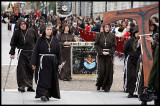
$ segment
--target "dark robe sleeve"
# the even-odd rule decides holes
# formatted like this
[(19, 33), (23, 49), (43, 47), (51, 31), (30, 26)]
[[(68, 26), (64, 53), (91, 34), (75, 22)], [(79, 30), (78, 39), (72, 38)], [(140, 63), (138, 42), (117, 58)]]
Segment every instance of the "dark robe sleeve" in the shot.
[(76, 28), (76, 35), (80, 35), (78, 28), (77, 30)]
[(37, 39), (37, 35), (36, 30), (35, 30), (31, 28), (30, 28), (33, 33), (34, 43), (36, 43)]
[(36, 36), (38, 36), (38, 27), (36, 26), (35, 30), (36, 28)]
[(130, 47), (130, 42), (129, 44), (130, 39), (128, 39), (125, 43), (123, 49), (124, 55), (127, 57), (128, 54), (127, 53)]
[(135, 52), (141, 51), (140, 45), (138, 43), (139, 37), (137, 38), (136, 39), (133, 43), (132, 47)]
[(74, 35), (70, 35), (72, 36), (72, 42), (76, 42), (75, 38), (74, 40)]
[(15, 30), (11, 39), (10, 45), (11, 47), (9, 54), (14, 55), (15, 55), (15, 50), (19, 42), (18, 40), (19, 38), (18, 37), (18, 33), (17, 35), (18, 31), (16, 30)]
[(35, 45), (32, 55), (30, 62), (31, 65), (37, 65), (37, 63), (39, 55), (39, 43), (40, 45), (39, 41), (40, 43), (40, 39), (38, 39)]
[(113, 43), (109, 51), (109, 55), (112, 56), (113, 55), (115, 51), (117, 46), (116, 37), (115, 35), (112, 35), (113, 37), (112, 41)]
[(159, 90), (159, 46), (156, 47), (155, 55), (153, 59), (152, 70), (151, 68), (150, 74), (148, 80), (148, 84), (151, 88), (152, 87), (157, 90), (158, 88)]
[(99, 55), (103, 55), (102, 51), (103, 53), (103, 50), (100, 46), (100, 34), (98, 34), (97, 36), (96, 34), (95, 41), (95, 45), (94, 43), (95, 47), (95, 48)]
[(57, 45), (58, 57), (57, 55), (58, 59), (58, 65), (62, 64), (61, 63), (61, 55), (60, 50), (59, 41), (58, 41)]
[(59, 34), (57, 38), (58, 38), (59, 42), (59, 46), (62, 47), (64, 42), (61, 40), (61, 34)]
[(159, 34), (157, 32), (154, 39), (153, 40), (152, 47), (155, 51), (156, 46), (159, 45)]

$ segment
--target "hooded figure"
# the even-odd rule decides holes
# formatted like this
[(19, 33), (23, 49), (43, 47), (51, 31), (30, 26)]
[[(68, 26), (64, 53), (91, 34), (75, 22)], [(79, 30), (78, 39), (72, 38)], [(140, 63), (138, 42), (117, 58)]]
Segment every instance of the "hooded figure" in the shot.
[[(149, 41), (151, 43), (152, 55), (154, 59), (155, 50), (156, 48), (159, 44), (159, 33), (157, 33), (157, 28), (156, 24), (154, 24), (150, 19), (149, 22), (149, 31), (151, 35), (146, 37), (146, 41)], [(138, 95), (142, 94), (143, 90), (142, 88), (144, 85), (144, 77), (142, 63), (142, 57), (141, 55), (137, 63), (138, 64), (137, 67), (137, 73), (140, 72), (141, 76), (140, 75), (140, 79), (137, 83), (140, 85), (137, 87), (138, 91)], [(140, 40), (138, 36), (137, 38), (133, 43), (133, 50), (136, 52), (141, 52), (141, 48), (140, 43), (137, 43), (141, 41)]]
[(109, 92), (112, 85), (113, 79), (113, 55), (115, 50), (117, 46), (116, 38), (114, 34), (110, 32), (110, 28), (111, 28), (110, 24), (107, 24), (103, 26), (104, 31), (100, 33), (97, 36), (96, 34), (95, 41), (95, 48), (98, 54), (98, 76), (96, 86), (97, 86), (97, 90), (100, 90), (102, 88), (105, 92)]
[(61, 43), (59, 43), (62, 56), (62, 62), (66, 62), (65, 63), (63, 67), (61, 72), (60, 73), (60, 78), (61, 80), (70, 81), (72, 79), (71, 76), (71, 71), (70, 56), (70, 50), (71, 52), (70, 47), (70, 42), (76, 41), (74, 39), (74, 35), (71, 34), (71, 32), (69, 24), (64, 24), (63, 27), (63, 32), (59, 35), (58, 36), (59, 42)]
[(149, 28), (150, 26), (149, 30), (150, 28), (150, 33), (153, 40), (153, 42), (151, 44), (152, 49), (152, 53), (153, 57), (154, 57), (156, 46), (159, 45), (159, 33), (157, 32), (158, 30), (157, 25), (155, 23), (154, 24), (152, 20), (149, 20)]
[(11, 49), (9, 53), (11, 55), (10, 58), (14, 59), (15, 51), (16, 48), (18, 48), (18, 55), (17, 72), (17, 79), (18, 87), (18, 91), (23, 92), (25, 92), (25, 87), (28, 87), (27, 91), (34, 91), (32, 87), (33, 87), (33, 76), (34, 70), (33, 72), (32, 68), (29, 63), (36, 40), (36, 36), (35, 32), (31, 29), (28, 29), (28, 25), (27, 24), (23, 18), (20, 18), (18, 24), (19, 28), (15, 30), (10, 43)]
[(31, 29), (32, 27), (35, 32), (38, 39), (38, 28), (35, 24), (35, 21), (32, 20), (31, 23)]
[(59, 42), (55, 35), (57, 31), (56, 29), (52, 30), (52, 26), (50, 25), (46, 25), (45, 28), (44, 32), (43, 32), (41, 37), (38, 40), (35, 46), (32, 57), (30, 63), (32, 66), (32, 68), (35, 68), (35, 81), (37, 85), (36, 91), (36, 95), (35, 98), (41, 98), (42, 101), (47, 101), (52, 97), (60, 99), (60, 95), (58, 77), (58, 66), (60, 63), (60, 56)]
[(152, 25), (154, 26), (153, 33), (153, 34), (157, 33), (158, 29), (157, 25), (151, 20), (149, 20), (149, 26), (153, 26)]
[(134, 97), (133, 96), (133, 95), (136, 85), (136, 75), (137, 77), (136, 73), (137, 63), (140, 55), (140, 51), (136, 52), (133, 50), (132, 45), (133, 47), (133, 42), (134, 42), (136, 38), (135, 34), (139, 32), (138, 27), (139, 26), (134, 26), (136, 27), (131, 27), (129, 31), (130, 33), (130, 37), (125, 43), (123, 49), (125, 56), (125, 63), (124, 68), (125, 66), (124, 75), (124, 92), (125, 90), (128, 94), (129, 92), (128, 98)]

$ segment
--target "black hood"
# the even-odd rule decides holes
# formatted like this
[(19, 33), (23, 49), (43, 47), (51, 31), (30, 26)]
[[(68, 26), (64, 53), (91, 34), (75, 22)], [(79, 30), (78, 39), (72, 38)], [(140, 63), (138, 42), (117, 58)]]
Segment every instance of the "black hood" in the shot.
[[(45, 35), (46, 25), (42, 27), (43, 31), (42, 33), (42, 37), (45, 38), (46, 33)], [(56, 36), (57, 32), (57, 29), (53, 28), (52, 29), (52, 35), (50, 36)]]
[(20, 30), (20, 26), (21, 22), (25, 22), (26, 24), (27, 29), (28, 29), (28, 25), (25, 20), (24, 18), (19, 18), (18, 23), (18, 27)]
[(152, 20), (149, 20), (149, 26), (154, 25), (155, 27), (154, 31), (153, 29), (153, 34), (158, 32), (157, 31), (157, 29), (158, 31), (157, 26)]

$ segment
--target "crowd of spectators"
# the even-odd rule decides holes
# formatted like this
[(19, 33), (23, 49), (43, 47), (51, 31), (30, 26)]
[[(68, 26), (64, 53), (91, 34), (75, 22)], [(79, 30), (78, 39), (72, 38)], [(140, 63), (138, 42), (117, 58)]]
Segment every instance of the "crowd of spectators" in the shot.
[[(8, 30), (9, 30), (13, 29), (11, 27), (12, 24), (15, 24), (14, 29), (16, 29), (17, 28), (16, 23), (18, 23), (18, 19), (21, 17), (23, 17), (26, 21), (31, 29), (32, 26), (35, 30), (36, 30), (37, 34), (41, 34), (44, 28), (44, 25), (48, 24), (46, 23), (50, 23), (54, 26), (53, 27), (57, 29), (57, 35), (61, 33), (64, 22), (65, 23), (69, 24), (72, 28), (73, 30), (73, 34), (78, 35), (79, 35), (78, 29), (77, 31), (76, 28), (77, 27), (84, 29), (86, 31), (100, 32), (100, 29), (103, 24), (103, 19), (98, 16), (95, 20), (94, 18), (84, 17), (73, 15), (66, 17), (60, 17), (56, 15), (51, 14), (45, 15), (47, 14), (41, 14), (40, 16), (36, 16), (36, 13), (30, 12), (32, 13), (27, 14), (25, 13), (21, 14), (17, 14), (13, 12), (14, 13), (5, 13), (5, 12), (1, 14), (1, 22), (6, 24), (7, 23), (8, 23)], [(111, 23), (111, 32), (115, 34), (117, 38), (118, 37), (129, 37), (129, 28), (132, 27), (132, 24), (129, 23), (134, 22), (137, 26), (136, 21), (129, 19), (124, 19), (122, 20), (121, 20)], [(159, 25), (158, 21), (159, 21), (157, 17), (152, 17), (152, 21), (159, 27)], [(9, 21), (7, 22), (6, 22), (6, 18)]]

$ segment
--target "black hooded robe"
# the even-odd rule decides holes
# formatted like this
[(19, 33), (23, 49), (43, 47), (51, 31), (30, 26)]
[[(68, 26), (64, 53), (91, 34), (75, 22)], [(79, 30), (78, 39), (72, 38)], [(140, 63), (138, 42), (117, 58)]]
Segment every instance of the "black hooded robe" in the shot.
[[(153, 43), (151, 43), (152, 53), (153, 59), (154, 57), (155, 50), (157, 46), (158, 44), (159, 46), (159, 33), (157, 33), (157, 26), (153, 23), (151, 22), (153, 21), (149, 21), (150, 23), (148, 24), (152, 25), (150, 24), (154, 24), (155, 28), (153, 31), (153, 34), (151, 36), (153, 40)], [(142, 62), (142, 57), (141, 59), (140, 57), (137, 63), (138, 64), (137, 67), (137, 71), (136, 69), (137, 73), (138, 73), (140, 69), (140, 67), (142, 67), (140, 79), (140, 81), (136, 83), (139, 83), (138, 89), (138, 95), (142, 94), (143, 93), (143, 89), (142, 88), (144, 85), (144, 77), (143, 70), (143, 66), (140, 65), (141, 60)], [(139, 36), (133, 43), (133, 49), (136, 53), (137, 52), (141, 51), (141, 47), (139, 46), (137, 45), (139, 45), (138, 42)]]
[[(115, 35), (109, 32), (110, 33), (101, 33), (97, 35), (96, 34), (95, 41), (95, 46), (96, 50), (98, 53), (98, 76), (96, 86), (102, 87), (102, 91), (103, 90), (109, 91), (111, 87), (113, 80), (113, 55), (116, 48), (116, 39)], [(106, 56), (102, 54), (103, 50), (104, 49), (109, 49), (109, 55), (106, 55)], [(105, 45), (105, 41), (104, 37), (109, 37), (106, 40), (106, 47)]]
[(72, 79), (71, 76), (71, 65), (70, 62), (71, 61), (70, 57), (71, 59), (70, 54), (71, 54), (70, 51), (71, 51), (70, 46), (66, 46), (62, 44), (67, 40), (69, 42), (73, 42), (74, 40), (74, 36), (70, 34), (67, 34), (63, 33), (59, 35), (58, 34), (58, 38), (60, 43), (59, 43), (61, 51), (62, 57), (60, 58), (62, 58), (61, 62), (65, 62), (65, 63), (60, 73), (60, 79), (63, 80), (71, 80)]
[(135, 39), (136, 38), (132, 37), (128, 39), (124, 45), (124, 46), (123, 50), (126, 57), (128, 57), (126, 61), (127, 63), (126, 67), (127, 67), (126, 73), (127, 77), (124, 79), (128, 79), (125, 81), (124, 80), (125, 84), (124, 82), (126, 92), (129, 93), (134, 93), (136, 85), (136, 82), (137, 78), (136, 80), (137, 74), (136, 72), (137, 64), (140, 54), (140, 50), (139, 52), (135, 52), (132, 47), (133, 45), (133, 41), (134, 43)]
[[(33, 50), (36, 40), (36, 35), (34, 31), (33, 30), (33, 29), (28, 28), (24, 31), (21, 30), (20, 27), (20, 25), (19, 28), (15, 30), (10, 43), (11, 49), (9, 53), (9, 54), (14, 55), (15, 55), (15, 49), (17, 48), (19, 49), (18, 53), (20, 53), (18, 62), (17, 69), (17, 81), (18, 87), (23, 87), (21, 86), (28, 87), (32, 87), (33, 85), (33, 75), (34, 71), (32, 69), (31, 65), (29, 64), (32, 54)], [(19, 20), (19, 26), (20, 24), (21, 22), (25, 22), (25, 20), (21, 19)], [(24, 37), (22, 36), (24, 35), (26, 34), (26, 37), (25, 36), (26, 41), (24, 45)], [(27, 30), (28, 30), (27, 35), (26, 32)], [(20, 49), (22, 49), (21, 52), (20, 51)], [(21, 34), (23, 33), (23, 35)]]
[[(58, 78), (58, 64), (60, 64), (60, 55), (59, 42), (57, 38), (55, 36), (51, 35), (50, 39), (48, 39), (46, 38), (44, 34), (38, 39), (38, 40), (35, 46), (32, 57), (30, 63), (31, 64), (36, 66), (35, 73), (35, 81), (37, 85), (36, 91), (36, 95), (35, 98), (40, 98), (42, 96), (52, 97), (60, 99), (60, 94)], [(51, 41), (51, 37), (53, 37), (51, 45), (50, 53), (48, 50), (48, 45), (46, 39), (50, 42)], [(43, 60), (41, 57), (42, 57), (40, 54), (50, 54), (47, 56), (43, 56), (43, 57)], [(49, 55), (53, 55), (54, 54), (57, 56), (55, 57)], [(42, 59), (42, 68), (41, 67), (41, 60)], [(57, 60), (58, 62), (58, 63), (56, 62)]]

